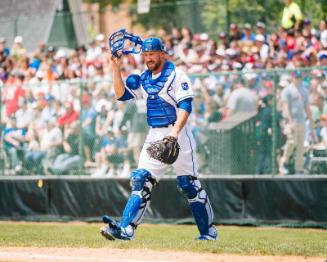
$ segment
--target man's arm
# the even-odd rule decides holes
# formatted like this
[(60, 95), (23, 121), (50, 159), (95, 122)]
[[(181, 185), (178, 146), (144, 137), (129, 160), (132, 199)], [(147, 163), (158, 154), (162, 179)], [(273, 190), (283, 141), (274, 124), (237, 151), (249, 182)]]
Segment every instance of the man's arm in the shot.
[(122, 58), (116, 58), (113, 56), (112, 56), (110, 61), (111, 61), (110, 65), (111, 64), (113, 72), (113, 85), (116, 99), (118, 99), (122, 97), (124, 95), (125, 91), (125, 87), (121, 74), (121, 69), (120, 69), (122, 62)]
[(189, 113), (186, 111), (182, 109), (178, 111), (178, 114), (177, 119), (170, 133), (170, 136), (177, 138), (179, 134), (183, 128), (186, 124), (189, 116)]
[(169, 135), (177, 138), (179, 134), (186, 124), (189, 116), (192, 111), (192, 103), (193, 99), (192, 98), (188, 98), (178, 103), (179, 110), (178, 112), (177, 119)]

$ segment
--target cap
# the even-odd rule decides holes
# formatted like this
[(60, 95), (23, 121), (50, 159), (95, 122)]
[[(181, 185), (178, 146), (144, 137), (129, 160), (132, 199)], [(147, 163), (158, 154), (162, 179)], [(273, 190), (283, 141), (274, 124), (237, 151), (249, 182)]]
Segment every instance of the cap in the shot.
[(45, 96), (45, 100), (48, 102), (55, 100), (54, 99), (54, 97), (50, 94), (46, 94)]
[(297, 70), (293, 72), (292, 73), (291, 75), (296, 78), (301, 78), (302, 76), (302, 72), (299, 70)]
[(244, 24), (244, 28), (247, 29), (251, 29), (251, 25), (249, 23), (245, 23), (247, 24)]
[(23, 37), (21, 36), (16, 36), (14, 39), (14, 43), (22, 43), (23, 41)]
[(220, 32), (219, 37), (221, 38), (225, 38), (226, 37), (226, 33), (224, 32)]
[(260, 42), (264, 42), (265, 41), (265, 37), (261, 34), (257, 34), (259, 35), (256, 35), (255, 40)]
[(98, 34), (96, 37), (96, 41), (104, 41), (105, 38), (103, 34)]
[(69, 101), (65, 103), (65, 106), (68, 108), (73, 108), (74, 104), (73, 106), (73, 102)]
[(5, 43), (6, 41), (7, 40), (3, 37), (0, 37), (0, 43)]
[(303, 21), (303, 24), (306, 25), (310, 25), (311, 24), (311, 20), (307, 18), (306, 17)]
[(156, 37), (150, 37), (152, 38), (148, 38), (143, 41), (141, 49), (142, 52), (155, 51), (164, 51), (164, 47), (163, 43), (161, 39)]
[(289, 84), (288, 81), (284, 80), (281, 80), (278, 85), (284, 88)]
[(44, 76), (44, 75), (43, 71), (39, 70), (37, 71), (35, 76), (38, 78), (43, 78)]
[(237, 27), (238, 26), (234, 23), (233, 23), (231, 24), (230, 25), (230, 29), (236, 29)]
[(260, 21), (259, 20), (256, 24), (257, 27), (261, 28), (265, 28), (266, 27), (264, 23)]

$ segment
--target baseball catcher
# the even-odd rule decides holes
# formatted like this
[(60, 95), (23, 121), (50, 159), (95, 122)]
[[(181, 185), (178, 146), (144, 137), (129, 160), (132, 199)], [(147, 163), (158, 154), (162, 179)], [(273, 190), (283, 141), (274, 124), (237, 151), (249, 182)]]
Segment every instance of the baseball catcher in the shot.
[[(109, 240), (133, 240), (136, 228), (140, 224), (146, 210), (150, 203), (153, 186), (158, 183), (160, 179), (171, 165), (177, 176), (177, 186), (183, 193), (188, 200), (191, 209), (200, 234), (196, 239), (201, 240), (216, 240), (218, 236), (216, 228), (213, 224), (213, 214), (209, 198), (198, 178), (198, 166), (195, 141), (190, 126), (186, 123), (192, 111), (192, 103), (194, 95), (189, 77), (180, 69), (167, 59), (164, 45), (160, 38), (153, 37), (142, 40), (138, 37), (128, 33), (124, 30), (120, 30), (111, 36), (109, 40), (112, 55), (111, 62), (113, 74), (113, 84), (116, 100), (123, 101), (134, 99), (144, 99), (146, 103), (147, 122), (150, 127), (146, 140), (141, 152), (137, 169), (131, 173), (131, 194), (125, 206), (120, 223), (107, 216), (103, 216), (102, 221), (108, 225), (101, 228), (100, 233)], [(142, 52), (147, 69), (141, 74), (132, 74), (123, 80), (121, 69), (123, 55)], [(127, 40), (134, 43), (135, 44), (126, 44)]]

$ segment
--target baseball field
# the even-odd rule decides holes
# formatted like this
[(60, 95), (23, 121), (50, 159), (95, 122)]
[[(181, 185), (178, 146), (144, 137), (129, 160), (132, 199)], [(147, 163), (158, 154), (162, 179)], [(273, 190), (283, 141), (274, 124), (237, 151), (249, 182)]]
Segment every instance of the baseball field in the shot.
[(109, 241), (101, 237), (99, 233), (100, 223), (89, 223), (75, 222), (61, 223), (11, 222), (0, 222), (0, 261), (110, 261), (132, 262), (151, 261), (160, 262), (164, 261), (175, 262), (185, 261), (189, 262), (198, 261), (246, 261), (292, 261), (297, 262), (306, 261), (325, 262), (327, 257), (327, 231), (320, 229), (305, 229), (266, 227), (251, 227), (219, 226), (219, 240), (209, 242), (197, 241), (193, 240), (197, 235), (197, 228), (192, 225), (168, 225), (164, 224), (154, 225), (145, 224), (140, 226), (137, 232), (135, 240), (131, 241)]

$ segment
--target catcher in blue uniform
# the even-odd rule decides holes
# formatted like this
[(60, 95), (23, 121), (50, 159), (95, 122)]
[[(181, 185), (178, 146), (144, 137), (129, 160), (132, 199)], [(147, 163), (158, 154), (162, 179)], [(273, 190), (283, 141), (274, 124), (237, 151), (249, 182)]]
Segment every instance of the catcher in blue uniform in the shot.
[(100, 233), (109, 240), (132, 240), (134, 236), (136, 227), (140, 224), (146, 209), (150, 203), (152, 187), (157, 183), (171, 164), (177, 176), (177, 185), (185, 194), (187, 198), (200, 234), (196, 239), (203, 240), (217, 240), (217, 231), (213, 223), (213, 212), (209, 199), (198, 178), (198, 164), (196, 154), (196, 147), (191, 130), (187, 123), (188, 118), (192, 111), (193, 93), (188, 75), (166, 59), (163, 42), (158, 38), (148, 38), (142, 41), (138, 38), (147, 68), (141, 75), (131, 75), (123, 82), (120, 69), (122, 63), (121, 56), (121, 45), (113, 43), (111, 47), (112, 57), (111, 62), (113, 70), (113, 83), (116, 98), (121, 101), (141, 98), (146, 100), (147, 114), (147, 121), (150, 129), (141, 153), (137, 169), (132, 172), (130, 177), (132, 191), (124, 210), (119, 224), (108, 216), (103, 216), (103, 220), (107, 225), (101, 228)]

